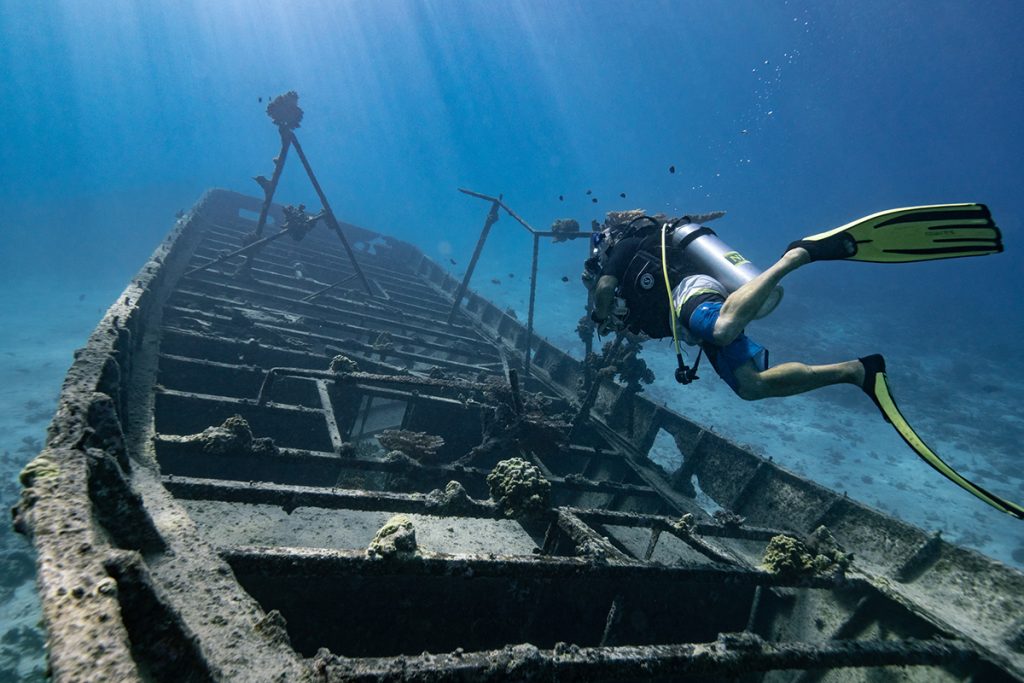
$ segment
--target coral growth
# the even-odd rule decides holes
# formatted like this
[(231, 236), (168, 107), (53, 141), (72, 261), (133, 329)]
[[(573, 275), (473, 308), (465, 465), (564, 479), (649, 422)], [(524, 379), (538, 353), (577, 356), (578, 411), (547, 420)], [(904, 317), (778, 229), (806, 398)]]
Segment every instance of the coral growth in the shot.
[(378, 434), (376, 438), (383, 448), (389, 451), (399, 451), (417, 461), (431, 460), (435, 458), (437, 450), (445, 444), (443, 437), (422, 432), (416, 432), (405, 430), (384, 430)]
[[(603, 228), (610, 228), (628, 223), (647, 214), (642, 208), (624, 211), (611, 211), (607, 213)], [(704, 213), (691, 213), (682, 218), (690, 219), (683, 222), (691, 222), (701, 224), (720, 218), (726, 215), (725, 211), (716, 210)], [(650, 216), (660, 225), (675, 220), (663, 213)]]
[(413, 556), (417, 551), (417, 544), (413, 522), (410, 518), (402, 514), (393, 516), (380, 528), (367, 548), (367, 556), (384, 558)]
[(290, 91), (282, 95), (275, 97), (268, 105), (266, 111), (276, 125), (284, 127), (293, 130), (299, 128), (303, 115), (303, 111), (298, 105), (298, 94), (294, 91)]
[(692, 533), (696, 527), (696, 521), (693, 514), (687, 513), (680, 517), (680, 519), (672, 523), (673, 529), (679, 533), (684, 535), (688, 535)]
[(581, 317), (577, 322), (576, 333), (587, 348), (590, 348), (594, 337), (596, 326), (588, 314)]
[(358, 364), (353, 360), (341, 354), (333, 356), (329, 366), (329, 371), (335, 373), (350, 373), (359, 371)]
[(427, 496), (427, 505), (428, 509), (449, 513), (457, 513), (472, 508), (474, 503), (460, 482), (452, 480), (448, 482), (444, 490), (434, 488)]
[[(616, 211), (610, 211), (606, 213), (606, 217), (602, 227), (605, 228), (611, 228), (624, 225), (644, 216), (648, 215), (645, 209), (632, 209), (634, 210)], [(670, 220), (668, 216), (662, 213), (652, 216), (660, 225)]]
[(256, 455), (260, 456), (277, 455), (279, 451), (271, 438), (254, 438), (248, 422), (242, 417), (236, 414), (226, 419), (222, 425), (208, 428), (198, 434), (180, 437), (179, 441), (183, 443), (198, 444), (204, 453), (211, 455)]
[(56, 477), (59, 473), (59, 467), (54, 461), (43, 455), (41, 455), (28, 462), (21, 471), (19, 477), (20, 483), (27, 488), (32, 486), (37, 479)]
[(844, 551), (830, 531), (824, 526), (819, 526), (804, 540), (808, 549), (815, 557), (815, 563), (819, 572), (829, 572), (833, 571), (844, 572), (850, 565), (853, 559), (853, 555)]
[(558, 219), (553, 222), (549, 231), (559, 234), (551, 238), (554, 243), (565, 241), (569, 238), (562, 235), (577, 233), (581, 230), (579, 224), (575, 219), (568, 218), (566, 219)]
[(301, 241), (305, 236), (314, 226), (317, 221), (322, 217), (322, 213), (315, 215), (308, 215), (305, 211), (305, 204), (299, 204), (298, 206), (288, 205), (281, 208), (284, 216), (283, 230), (287, 232), (292, 239), (296, 241)]
[(525, 451), (542, 454), (555, 452), (564, 441), (571, 425), (568, 416), (557, 409), (550, 400), (538, 394), (522, 391), (501, 379), (490, 376), (484, 380), (488, 387), (484, 390), (485, 402), (494, 408), (483, 414), (483, 442), (459, 460), (459, 464), (469, 465), (483, 461), (495, 462), (500, 455)]
[(642, 348), (640, 338), (631, 334), (625, 334), (620, 342), (610, 341), (605, 344), (600, 355), (590, 353), (585, 362), (588, 370), (599, 377), (616, 377), (626, 385), (627, 392), (636, 393), (643, 392), (642, 384), (651, 384), (655, 378), (654, 373), (638, 355)]
[(772, 573), (787, 575), (795, 575), (813, 573), (814, 568), (813, 559), (802, 542), (792, 536), (778, 535), (771, 539), (765, 551), (762, 563), (766, 570)]
[(780, 535), (773, 537), (767, 546), (762, 563), (766, 570), (772, 573), (790, 576), (834, 573), (841, 575), (850, 565), (852, 556), (843, 551), (827, 528), (820, 526), (807, 538), (806, 543), (790, 536)]
[(713, 517), (715, 522), (722, 526), (729, 527), (740, 527), (746, 520), (746, 518), (726, 509), (715, 510)]
[(511, 458), (498, 462), (486, 479), (491, 495), (501, 506), (506, 516), (516, 518), (535, 515), (549, 509), (551, 484), (544, 477), (539, 469), (522, 458)]

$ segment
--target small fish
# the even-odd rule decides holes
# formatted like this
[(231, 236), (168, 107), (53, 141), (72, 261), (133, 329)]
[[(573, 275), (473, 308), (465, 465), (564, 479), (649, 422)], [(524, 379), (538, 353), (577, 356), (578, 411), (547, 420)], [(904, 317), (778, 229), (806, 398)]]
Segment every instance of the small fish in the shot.
[(559, 195), (559, 201), (564, 201), (564, 195)]
[(564, 276), (564, 274), (561, 278), (561, 281), (566, 283), (569, 282), (570, 278), (568, 276)]
[(508, 277), (511, 279), (514, 278), (514, 273), (508, 273)]
[(588, 196), (592, 194), (592, 190), (588, 189), (586, 192), (586, 196), (587, 194)]
[(448, 259), (451, 265), (457, 265), (457, 263), (455, 259), (451, 258)]
[(748, 129), (743, 129), (739, 132), (744, 135), (750, 134), (749, 133)]
[(258, 102), (261, 103), (262, 103), (263, 99), (262, 97), (258, 97)]
[(672, 164), (669, 168), (669, 172), (670, 174), (674, 174), (676, 171), (676, 167), (673, 165)]
[(496, 278), (492, 278), (491, 281), (492, 284), (498, 285), (502, 284), (500, 280)]
[(622, 192), (619, 194), (620, 198), (626, 198), (626, 193)]
[(85, 294), (80, 294), (78, 298), (78, 300), (79, 302), (84, 301), (85, 297)]
[(175, 218), (179, 219), (183, 218), (185, 214), (183, 210), (179, 209), (175, 214)]
[(595, 197), (596, 198), (592, 198), (592, 203), (597, 203), (598, 201), (599, 200)]

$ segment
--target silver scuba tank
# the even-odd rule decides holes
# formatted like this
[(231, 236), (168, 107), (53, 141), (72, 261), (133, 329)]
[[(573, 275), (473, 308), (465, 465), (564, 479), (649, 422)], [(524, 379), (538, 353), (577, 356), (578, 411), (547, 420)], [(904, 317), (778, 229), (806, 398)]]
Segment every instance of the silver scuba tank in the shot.
[[(718, 281), (731, 293), (759, 275), (763, 272), (741, 255), (723, 242), (710, 228), (694, 223), (688, 223), (676, 226), (671, 234), (672, 247), (685, 253), (695, 266)], [(759, 310), (755, 318), (761, 318), (772, 312), (782, 299), (784, 289), (778, 285)]]

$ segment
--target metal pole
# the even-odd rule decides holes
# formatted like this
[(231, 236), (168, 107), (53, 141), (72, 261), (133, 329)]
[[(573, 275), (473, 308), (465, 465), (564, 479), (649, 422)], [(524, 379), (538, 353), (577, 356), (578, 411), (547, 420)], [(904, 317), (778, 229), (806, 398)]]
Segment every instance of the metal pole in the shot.
[(348, 255), (356, 273), (370, 296), (374, 296), (374, 292), (355, 258), (354, 252), (343, 234), (326, 197), (293, 131), (289, 130), (290, 140), (320, 200), (324, 210), (324, 217), (332, 231), (337, 235)]
[(535, 300), (538, 264), (539, 242), (540, 237), (534, 233), (533, 238), (533, 246), (530, 287), (526, 342), (526, 347), (524, 355), (524, 377), (529, 378), (531, 371), (531, 356), (534, 322)]
[(498, 211), (500, 204), (500, 195), (498, 199), (493, 199), (491, 208), (489, 212), (477, 243), (466, 273), (456, 293), (455, 299), (447, 319), (448, 324), (453, 322), (456, 313), (467, 288), (489, 232), (494, 223), (498, 221), (499, 217)]
[(279, 126), (279, 131), (281, 138), (281, 149), (278, 156), (274, 159), (275, 167), (271, 180), (267, 183), (258, 180), (265, 193), (265, 197), (261, 209), (256, 230), (257, 237), (262, 237), (270, 206), (282, 173), (291, 143), (292, 137), (289, 130), (283, 126)]
[(198, 266), (186, 272), (184, 276), (189, 276), (223, 262), (235, 256), (245, 254), (247, 255), (266, 244), (275, 240), (289, 233), (286, 229), (280, 232), (269, 236), (229, 253), (221, 255), (206, 264)]
[(356, 278), (357, 274), (352, 274), (332, 284), (328, 285), (317, 291), (301, 299), (304, 302), (308, 302), (317, 297)]
[[(502, 201), (502, 194), (497, 198), (470, 190), (463, 188), (458, 188), (460, 192), (475, 197), (498, 203), (500, 207), (506, 211), (511, 217), (532, 233), (540, 232), (533, 228), (520, 217)], [(558, 234), (560, 233), (547, 233), (549, 236)]]

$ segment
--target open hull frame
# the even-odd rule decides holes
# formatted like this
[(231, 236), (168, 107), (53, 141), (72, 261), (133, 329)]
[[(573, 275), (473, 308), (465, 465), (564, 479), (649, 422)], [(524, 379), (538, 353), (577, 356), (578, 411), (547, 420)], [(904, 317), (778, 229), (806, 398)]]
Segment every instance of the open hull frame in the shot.
[[(569, 443), (545, 441), (542, 423), (512, 440), (552, 484), (552, 507), (538, 519), (510, 521), (487, 496), (486, 475), (502, 454), (480, 447), (489, 409), (486, 384), (521, 366), (531, 338), (532, 363), (522, 391), (540, 395), (552, 413), (577, 407), (585, 367), (472, 291), (459, 315), (447, 320), (459, 283), (412, 245), (350, 225), (341, 226), (349, 241), (379, 244), (357, 256), (374, 292), (338, 288), (308, 302), (309, 293), (353, 272), (337, 242), (313, 232), (300, 242), (281, 239), (254, 259), (245, 278), (226, 265), (185, 274), (246, 242), (260, 200), (214, 189), (186, 214), (102, 319), (69, 371), (43, 452), (26, 469), (15, 523), (35, 544), (52, 671), (56, 680), (482, 680), (516, 678), (608, 680), (868, 680), (882, 666), (894, 680), (1021, 680), (1024, 670), (1024, 575), (806, 480), (609, 380), (600, 380)], [(845, 578), (782, 577), (758, 567), (769, 538), (784, 531), (802, 537), (824, 524), (856, 559)], [(363, 447), (385, 428), (440, 433), (446, 441), (436, 460), (413, 465)], [(423, 552), (400, 561), (368, 557), (363, 549), (382, 519), (399, 512), (415, 519)], [(212, 454), (187, 438), (234, 415), (245, 417), (255, 436), (273, 439), (274, 451)], [(679, 447), (682, 465), (668, 474), (647, 456), (662, 431)], [(698, 505), (693, 482), (716, 504), (746, 518), (742, 525), (718, 524)], [(429, 493), (458, 480), (471, 497), (455, 508)], [(341, 353), (358, 362), (358, 372), (330, 373), (327, 365)], [(675, 523), (687, 512), (699, 522), (690, 532)]]

